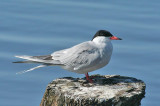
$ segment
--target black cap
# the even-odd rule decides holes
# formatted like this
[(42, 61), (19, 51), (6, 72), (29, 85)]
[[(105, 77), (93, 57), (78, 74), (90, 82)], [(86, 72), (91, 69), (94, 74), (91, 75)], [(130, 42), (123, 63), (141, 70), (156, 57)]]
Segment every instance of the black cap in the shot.
[(95, 37), (101, 36), (110, 37), (114, 36), (108, 31), (106, 30), (100, 30), (98, 31), (97, 31), (93, 38), (92, 37), (92, 41)]

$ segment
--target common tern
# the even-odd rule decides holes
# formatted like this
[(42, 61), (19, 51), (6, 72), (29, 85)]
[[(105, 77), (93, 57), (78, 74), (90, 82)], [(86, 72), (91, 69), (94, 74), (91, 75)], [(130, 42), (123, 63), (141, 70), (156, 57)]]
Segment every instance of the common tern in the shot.
[(122, 40), (122, 39), (112, 35), (109, 31), (105, 30), (98, 30), (92, 39), (91, 41), (87, 41), (74, 46), (70, 48), (54, 52), (53, 53), (49, 55), (35, 56), (30, 56), (24, 55), (20, 56), (16, 56), (14, 57), (25, 59), (25, 61), (18, 61), (13, 63), (35, 63), (42, 64), (38, 66), (24, 71), (16, 73), (19, 74), (31, 71), (35, 69), (36, 69), (47, 66), (59, 66), (66, 70), (77, 73), (84, 74), (85, 74), (87, 80), (91, 83), (93, 82), (91, 78), (89, 77), (88, 72), (90, 72), (98, 69), (103, 67), (108, 64), (111, 58), (113, 47), (111, 41), (112, 40)]

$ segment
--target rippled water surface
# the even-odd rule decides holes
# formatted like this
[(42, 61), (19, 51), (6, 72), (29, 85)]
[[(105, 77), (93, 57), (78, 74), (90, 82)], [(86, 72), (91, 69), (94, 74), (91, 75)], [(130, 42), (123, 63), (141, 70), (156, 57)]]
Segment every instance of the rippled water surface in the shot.
[(109, 65), (96, 71), (89, 73), (92, 74), (100, 74), (104, 75), (111, 74), (116, 74), (133, 77), (143, 80), (146, 84), (146, 96), (142, 101), (142, 106), (158, 106), (160, 103), (159, 99), (160, 85), (160, 68), (159, 64), (160, 58), (160, 47), (159, 43), (160, 37), (160, 1), (156, 0), (146, 0), (122, 1), (116, 0), (112, 1), (100, 0), (102, 1), (91, 0), (83, 0), (79, 1), (71, 0), (0, 0), (0, 58), (1, 62), (0, 67), (0, 106), (38, 106), (40, 103), (46, 87), (48, 83), (57, 78), (69, 76), (76, 77), (84, 77), (84, 75), (74, 73), (66, 71), (58, 67), (48, 67), (39, 69), (32, 72), (20, 75), (16, 75), (15, 73), (35, 66), (34, 64), (13, 64), (12, 61), (20, 60), (14, 57), (14, 55), (44, 55), (52, 53), (54, 51), (67, 48), (84, 41), (90, 40), (97, 30), (102, 29), (108, 30), (113, 34), (124, 39), (121, 41), (113, 41), (114, 51)]

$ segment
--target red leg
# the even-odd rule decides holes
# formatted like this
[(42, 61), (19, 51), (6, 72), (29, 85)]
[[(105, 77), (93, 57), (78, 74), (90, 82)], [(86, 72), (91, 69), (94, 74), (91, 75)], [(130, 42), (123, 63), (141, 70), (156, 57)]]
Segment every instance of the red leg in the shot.
[(87, 74), (85, 74), (87, 80), (91, 83), (93, 83), (93, 80), (89, 78), (88, 72)]

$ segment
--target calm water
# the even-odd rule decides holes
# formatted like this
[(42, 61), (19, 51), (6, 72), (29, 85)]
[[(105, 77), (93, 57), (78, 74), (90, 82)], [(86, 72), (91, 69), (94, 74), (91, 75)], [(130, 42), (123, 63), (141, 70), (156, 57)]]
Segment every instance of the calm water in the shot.
[(20, 59), (14, 58), (14, 55), (43, 55), (52, 53), (54, 51), (67, 48), (84, 41), (90, 40), (97, 30), (101, 29), (105, 29), (117, 36), (124, 39), (121, 41), (113, 41), (114, 50), (110, 64), (106, 67), (90, 73), (91, 74), (100, 74), (104, 75), (111, 74), (116, 74), (133, 77), (143, 80), (146, 84), (147, 87), (146, 92), (146, 96), (142, 101), (142, 106), (159, 106), (160, 102), (160, 80), (159, 82), (160, 74), (159, 67), (160, 53), (160, 47), (159, 43), (160, 37), (160, 0), (151, 0), (118, 1), (120, 0), (110, 1), (103, 0), (99, 1), (93, 0), (83, 0), (79, 1), (71, 0), (0, 0), (0, 58), (1, 62), (0, 67), (0, 106), (38, 106), (40, 103), (46, 87), (48, 83), (57, 78), (69, 76), (76, 77), (84, 77), (84, 75), (74, 73), (66, 71), (58, 67), (48, 67), (36, 70), (32, 72), (20, 75), (14, 73), (36, 66), (32, 64), (14, 64), (10, 63)]

